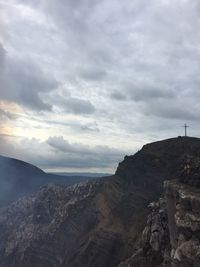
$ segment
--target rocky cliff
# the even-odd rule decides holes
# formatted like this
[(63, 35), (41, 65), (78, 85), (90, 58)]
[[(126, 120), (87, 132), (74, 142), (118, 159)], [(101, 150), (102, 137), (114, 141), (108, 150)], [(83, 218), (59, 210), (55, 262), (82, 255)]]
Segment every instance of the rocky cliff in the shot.
[[(191, 264), (198, 263), (198, 238), (199, 234), (197, 225), (199, 208), (198, 195), (198, 176), (192, 171), (188, 162), (192, 159), (193, 169), (198, 170), (198, 165), (193, 159), (200, 159), (200, 139), (187, 137), (170, 139), (146, 145), (133, 156), (125, 157), (124, 161), (120, 163), (115, 175), (110, 177), (102, 178), (68, 187), (63, 185), (53, 185), (42, 187), (37, 194), (19, 200), (0, 211), (0, 267), (85, 267), (144, 266), (148, 267), (165, 266), (177, 266), (172, 264), (187, 263)], [(184, 243), (195, 246), (195, 261), (191, 262), (191, 256), (185, 261)], [(149, 216), (148, 204), (153, 201), (157, 201), (163, 192), (163, 183), (166, 179), (171, 181), (165, 183), (165, 192), (161, 200), (150, 205), (151, 212)], [(191, 204), (187, 204), (194, 200), (182, 201), (183, 190), (187, 191), (188, 199), (197, 199)], [(191, 182), (185, 183), (188, 173), (192, 174)], [(187, 164), (180, 170), (180, 166), (187, 158)], [(193, 226), (188, 231), (188, 227), (183, 226), (184, 222)], [(194, 220), (195, 224), (191, 224), (190, 220)], [(191, 205), (196, 209), (191, 211)], [(191, 265), (176, 265), (181, 267)], [(197, 188), (192, 192), (195, 184)], [(178, 177), (180, 177), (178, 181), (174, 181)], [(187, 211), (184, 205), (188, 206)]]
[(135, 266), (142, 267), (165, 267), (200, 267), (200, 197), (199, 174), (200, 162), (198, 158), (192, 158), (190, 156), (185, 159), (180, 172), (176, 179), (164, 182), (164, 195), (156, 202), (150, 203), (149, 207), (150, 211), (146, 225), (141, 236), (141, 244), (139, 249), (128, 259), (119, 265), (119, 267), (131, 267)]

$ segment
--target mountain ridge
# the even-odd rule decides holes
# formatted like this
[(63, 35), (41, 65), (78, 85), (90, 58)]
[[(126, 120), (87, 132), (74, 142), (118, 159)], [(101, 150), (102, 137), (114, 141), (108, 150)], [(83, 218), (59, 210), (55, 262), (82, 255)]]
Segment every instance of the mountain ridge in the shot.
[(7, 157), (0, 155), (0, 206), (6, 205), (20, 197), (31, 194), (37, 191), (39, 187), (49, 183), (54, 183), (65, 184), (69, 185), (75, 183), (80, 182), (87, 179), (92, 179), (92, 177), (76, 176), (62, 176), (54, 174), (50, 174), (45, 172), (39, 168), (34, 165), (18, 159), (12, 158)]
[(179, 174), (181, 163), (186, 157), (195, 158), (200, 158), (200, 138), (183, 137), (164, 140), (146, 145), (133, 156), (128, 156), (120, 163), (114, 176), (96, 179), (71, 186), (57, 185), (44, 186), (32, 197), (24, 198), (12, 204), (0, 212), (0, 241), (0, 267), (33, 267), (37, 266), (44, 267), (116, 267), (140, 248), (141, 237), (149, 211), (148, 207), (149, 203), (158, 199), (163, 192), (163, 181), (176, 178)]

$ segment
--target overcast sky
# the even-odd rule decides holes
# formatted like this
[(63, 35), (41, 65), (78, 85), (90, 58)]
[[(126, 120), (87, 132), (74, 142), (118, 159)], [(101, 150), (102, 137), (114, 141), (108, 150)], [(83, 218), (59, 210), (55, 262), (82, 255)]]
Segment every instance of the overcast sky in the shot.
[(189, 135), (199, 136), (200, 96), (200, 0), (38, 0), (0, 0), (0, 154), (19, 158), (32, 163), (47, 170), (114, 172), (118, 163), (127, 154), (134, 154), (144, 143), (184, 134), (182, 126), (186, 121), (190, 125)]

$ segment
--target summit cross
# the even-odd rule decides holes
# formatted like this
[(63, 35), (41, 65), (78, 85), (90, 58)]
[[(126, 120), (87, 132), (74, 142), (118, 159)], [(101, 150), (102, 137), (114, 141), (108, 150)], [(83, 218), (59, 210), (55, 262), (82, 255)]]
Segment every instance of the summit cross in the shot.
[(185, 138), (187, 135), (187, 128), (189, 128), (189, 126), (185, 123), (183, 127), (185, 128)]

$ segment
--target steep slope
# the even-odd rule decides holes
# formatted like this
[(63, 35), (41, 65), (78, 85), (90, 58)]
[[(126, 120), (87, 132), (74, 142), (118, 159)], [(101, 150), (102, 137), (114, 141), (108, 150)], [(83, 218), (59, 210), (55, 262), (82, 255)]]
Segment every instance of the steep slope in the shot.
[(150, 202), (158, 199), (162, 191), (163, 180), (177, 178), (182, 160), (186, 157), (200, 157), (200, 139), (196, 138), (183, 137), (170, 139), (146, 145), (133, 156), (127, 157), (120, 163), (115, 175), (68, 187), (64, 186), (48, 186), (41, 188), (39, 192), (32, 197), (21, 199), (0, 212), (0, 267), (7, 267), (47, 267), (116, 267), (119, 263), (132, 255), (140, 246), (141, 233), (145, 225), (149, 211), (147, 207)]
[(184, 165), (184, 179), (187, 183), (182, 181), (183, 175), (179, 176), (176, 180), (165, 181), (164, 186), (164, 195), (158, 202), (154, 202), (149, 205), (151, 211), (148, 217), (147, 223), (144, 229), (141, 238), (142, 242), (140, 248), (129, 258), (118, 266), (121, 267), (132, 267), (136, 266), (143, 267), (200, 267), (200, 186), (194, 186), (194, 174), (198, 175), (198, 181), (200, 176), (199, 170), (200, 166), (200, 160), (191, 163), (191, 160)]
[(23, 196), (28, 195), (38, 190), (40, 186), (50, 183), (54, 183), (65, 184), (69, 185), (85, 180), (90, 178), (86, 177), (77, 176), (73, 177), (65, 176), (61, 176), (52, 174), (48, 174), (43, 171), (35, 166), (25, 162), (16, 159), (0, 156), (0, 206), (3, 206), (18, 198)]
[(146, 187), (152, 188), (154, 191), (161, 192), (162, 188), (162, 184), (164, 180), (172, 179), (177, 176), (181, 165), (185, 157), (200, 157), (200, 139), (191, 137), (178, 137), (157, 142), (145, 145), (142, 150), (138, 152), (134, 155), (128, 157), (126, 156), (123, 162), (119, 164), (116, 174), (124, 179), (124, 181), (132, 181), (136, 184)]

